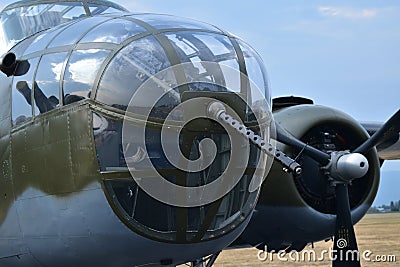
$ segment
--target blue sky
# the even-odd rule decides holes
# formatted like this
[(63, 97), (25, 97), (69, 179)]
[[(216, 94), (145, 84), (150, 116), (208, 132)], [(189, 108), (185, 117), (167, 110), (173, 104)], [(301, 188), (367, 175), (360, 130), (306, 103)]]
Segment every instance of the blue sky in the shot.
[[(268, 70), (273, 96), (294, 95), (310, 97), (318, 104), (330, 106), (340, 109), (361, 121), (384, 121), (400, 108), (400, 32), (398, 28), (400, 24), (400, 2), (392, 0), (380, 1), (373, 0), (322, 1), (310, 0), (306, 1), (290, 0), (253, 0), (236, 2), (224, 0), (204, 1), (170, 0), (166, 1), (156, 0), (119, 0), (118, 3), (135, 12), (146, 12), (163, 13), (192, 18), (214, 24), (232, 33), (241, 37), (256, 49), (262, 57)], [(379, 192), (382, 196), (394, 194), (400, 200), (400, 191), (385, 182), (385, 172), (398, 171), (400, 180), (400, 161), (384, 163), (382, 188), (393, 191)], [(12, 2), (8, 0), (1, 0), (0, 9)]]

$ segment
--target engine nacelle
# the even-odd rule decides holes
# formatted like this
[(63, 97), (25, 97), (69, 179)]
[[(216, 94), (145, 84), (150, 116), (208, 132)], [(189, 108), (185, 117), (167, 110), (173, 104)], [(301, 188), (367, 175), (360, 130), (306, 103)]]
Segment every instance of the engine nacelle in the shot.
[[(286, 249), (302, 250), (307, 243), (328, 239), (334, 235), (336, 216), (335, 190), (328, 178), (319, 164), (308, 156), (285, 145), (278, 143), (276, 147), (298, 161), (303, 166), (303, 174), (299, 177), (283, 172), (280, 165), (274, 164), (263, 186), (258, 204), (249, 225), (236, 244), (243, 242), (264, 249), (266, 245), (269, 250), (276, 250)], [(299, 105), (277, 110), (274, 115), (277, 124), (281, 125), (294, 136), (309, 145), (328, 153), (334, 151), (353, 150), (368, 138), (368, 134), (360, 124), (349, 116), (337, 110), (327, 107), (312, 105)], [(366, 155), (370, 166), (367, 174), (363, 177), (354, 181), (349, 187), (349, 192), (351, 211), (353, 222), (357, 223), (366, 213), (372, 204), (378, 190), (380, 174), (379, 169), (379, 159), (375, 148)]]

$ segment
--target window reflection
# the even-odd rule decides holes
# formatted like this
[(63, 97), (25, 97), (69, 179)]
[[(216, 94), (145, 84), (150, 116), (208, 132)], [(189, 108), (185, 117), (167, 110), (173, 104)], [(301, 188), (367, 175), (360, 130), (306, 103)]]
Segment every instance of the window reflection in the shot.
[(265, 68), (262, 61), (260, 57), (250, 46), (243, 42), (239, 40), (237, 40), (243, 53), (246, 65), (247, 72), (250, 82), (250, 89), (247, 95), (247, 101), (251, 109), (248, 110), (247, 117), (248, 120), (254, 120), (256, 114), (259, 119), (269, 119), (269, 106), (271, 102), (271, 97)]
[(96, 77), (98, 73), (100, 68), (110, 52), (106, 50), (100, 50), (92, 49), (90, 50), (78, 50), (73, 52), (69, 60), (66, 70), (64, 80), (64, 105), (68, 104), (90, 97), (90, 92), (92, 88)]
[(39, 58), (29, 59), (30, 68), (28, 72), (24, 75), (19, 77), (14, 77), (12, 95), (12, 120), (13, 126), (17, 126), (21, 124), (32, 117), (32, 90), (31, 92), (32, 85), (33, 75), (37, 65), (38, 59)]
[(67, 5), (51, 5), (49, 9), (48, 8), (48, 12), (52, 12), (62, 14), (62, 17), (65, 19), (71, 20), (86, 16), (86, 14), (81, 3), (77, 2), (79, 3), (71, 3)]
[(65, 25), (61, 25), (61, 26), (56, 27), (45, 31), (39, 34), (32, 43), (27, 49), (24, 54), (27, 55), (42, 50), (48, 46), (50, 41), (64, 29)]
[[(252, 100), (254, 102), (258, 100), (266, 98), (268, 102), (270, 99), (269, 89), (268, 85), (268, 81), (265, 68), (261, 58), (250, 46), (243, 42), (239, 40), (237, 40), (243, 53), (245, 59), (246, 67), (249, 79), (252, 81), (251, 85), (252, 87), (256, 86), (258, 88), (252, 88), (253, 95)], [(261, 91), (262, 95), (255, 93)]]
[(49, 47), (55, 47), (59, 46), (75, 44), (83, 34), (89, 30), (93, 27), (103, 22), (109, 18), (101, 17), (92, 17), (82, 20), (78, 21), (78, 22), (73, 24), (66, 29), (52, 41)]
[(118, 9), (111, 7), (103, 5), (96, 4), (90, 3), (88, 3), (89, 9), (92, 15), (93, 16), (101, 14), (118, 13), (119, 13), (126, 11), (121, 8), (122, 9)]
[(55, 108), (59, 104), (60, 84), (61, 73), (67, 56), (67, 52), (62, 52), (64, 53), (48, 54), (43, 56), (39, 64), (36, 76), (35, 91), (35, 108), (36, 112), (43, 113), (51, 110)]
[(130, 44), (119, 53), (117, 55), (112, 61), (107, 69), (99, 86), (97, 97), (99, 101), (114, 107), (126, 110), (127, 107), (132, 96), (135, 92), (149, 77), (170, 66), (170, 64), (165, 54), (163, 49), (154, 37), (151, 36), (134, 41)]
[[(20, 40), (34, 33), (44, 29), (45, 18), (41, 17), (39, 14), (48, 7), (45, 5), (37, 5), (35, 6), (31, 6), (19, 8), (14, 9), (2, 12), (1, 17), (1, 23), (4, 34), (7, 44), (11, 46), (16, 43)], [(50, 19), (56, 20), (50, 17), (46, 19)]]
[(42, 31), (42, 30), (51, 28), (78, 18), (86, 15), (81, 2), (71, 2), (69, 3), (58, 3), (37, 5), (25, 6), (9, 10), (2, 12), (0, 19), (1, 30), (2, 30), (4, 37), (4, 47), (9, 47), (21, 40), (35, 33)]
[(127, 39), (140, 33), (145, 32), (145, 29), (130, 21), (122, 19), (115, 19), (110, 21), (109, 21), (102, 24), (90, 31), (81, 41), (81, 43), (90, 42), (106, 42), (119, 44)]
[[(178, 32), (165, 34), (175, 48), (182, 62), (189, 62), (193, 63), (184, 65), (186, 75), (188, 81), (197, 81), (189, 86), (193, 90), (202, 90), (220, 91), (225, 87), (231, 91), (240, 92), (240, 82), (239, 67), (235, 51), (233, 46), (229, 39), (225, 36), (217, 34), (190, 32)], [(219, 64), (204, 64), (204, 62), (214, 62)], [(216, 83), (218, 86), (211, 86), (211, 83)], [(207, 87), (203, 87), (207, 83), (209, 83)], [(226, 65), (227, 67), (219, 66)], [(200, 88), (199, 85), (204, 85)], [(232, 70), (237, 70), (236, 72)]]

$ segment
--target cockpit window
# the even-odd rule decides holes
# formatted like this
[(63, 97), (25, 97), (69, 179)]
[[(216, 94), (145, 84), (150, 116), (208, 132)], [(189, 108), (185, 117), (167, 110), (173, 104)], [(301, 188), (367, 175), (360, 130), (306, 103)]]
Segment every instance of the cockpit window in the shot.
[(62, 53), (48, 54), (43, 56), (40, 61), (37, 71), (36, 77), (36, 81), (34, 83), (35, 114), (48, 112), (59, 106), (60, 82), (61, 75), (64, 64), (67, 57), (67, 52)]
[[(131, 100), (134, 95), (136, 100), (128, 110), (136, 114), (146, 115), (148, 110), (154, 107), (159, 107), (149, 113), (152, 118), (165, 119), (169, 112), (184, 99), (206, 91), (213, 92), (228, 92), (233, 97), (237, 94), (247, 98), (248, 109), (240, 106), (238, 101), (239, 109), (246, 113), (246, 121), (255, 121), (254, 113), (263, 114), (267, 111), (263, 104), (266, 97), (268, 102), (270, 98), (267, 78), (261, 59), (253, 49), (240, 40), (217, 33), (187, 30), (176, 31), (172, 30), (165, 33), (158, 33), (158, 39), (150, 36), (136, 40), (120, 51), (106, 69), (101, 79), (97, 92), (96, 99), (105, 104), (126, 111)], [(163, 88), (164, 84), (173, 90), (159, 100), (155, 106), (146, 100), (153, 99), (157, 88)], [(148, 78), (157, 73), (157, 77), (153, 78), (150, 82), (146, 82)], [(247, 76), (241, 74), (244, 67), (247, 71)], [(174, 66), (173, 70), (164, 70), (170, 66)], [(140, 86), (140, 93), (135, 94)], [(172, 64), (178, 61), (182, 64)], [(245, 59), (240, 61), (240, 57)]]
[(93, 29), (80, 41), (81, 43), (98, 42), (103, 42), (120, 44), (127, 39), (140, 33), (146, 32), (144, 28), (131, 21), (126, 20), (122, 19), (113, 19), (102, 24), (98, 26)]
[(67, 28), (50, 43), (49, 47), (56, 47), (66, 45), (70, 45), (75, 43), (79, 41), (79, 40), (87, 31), (108, 19), (109, 18), (101, 17), (93, 17), (93, 18), (77, 21), (79, 22), (75, 23)]
[(253, 95), (252, 97), (253, 103), (261, 99), (266, 99), (268, 103), (271, 103), (271, 97), (268, 82), (267, 73), (261, 58), (249, 45), (240, 40), (238, 40), (240, 47), (243, 52), (248, 75), (249, 78), (252, 82), (250, 86), (256, 86), (266, 95)]
[(33, 76), (37, 66), (38, 58), (34, 58), (29, 60), (29, 66), (30, 66), (28, 71), (25, 75), (14, 78), (12, 92), (12, 122), (13, 126), (18, 126), (32, 117), (32, 90), (33, 86), (32, 85)]
[[(181, 61), (186, 63), (191, 62), (193, 67), (189, 64), (184, 65), (187, 80), (192, 81), (203, 82), (202, 89), (199, 88), (200, 83), (194, 83), (188, 86), (193, 90), (203, 90), (206, 83), (213, 83), (217, 84), (219, 88), (214, 87), (214, 91), (218, 91), (222, 88), (225, 87), (234, 92), (240, 92), (240, 82), (239, 67), (235, 50), (229, 38), (223, 35), (217, 34), (186, 31), (165, 34), (176, 49)], [(212, 62), (227, 66), (229, 68), (221, 68), (216, 64), (204, 64), (204, 62)], [(237, 72), (232, 71), (232, 69), (237, 70)]]
[(72, 20), (78, 18), (85, 16), (86, 14), (80, 3), (75, 3), (75, 5), (67, 4), (69, 5), (62, 5), (64, 4), (56, 5), (52, 5), (48, 12), (53, 12), (61, 14), (64, 19)]
[(27, 37), (43, 30), (48, 29), (75, 19), (86, 16), (86, 14), (82, 3), (78, 2), (70, 2), (66, 3), (60, 3), (25, 6), (3, 11), (0, 18), (0, 26), (1, 24), (0, 34), (2, 43), (1, 47), (9, 48), (21, 40)]
[(64, 81), (64, 105), (81, 100), (85, 98), (89, 98), (91, 96), (89, 94), (93, 86), (96, 77), (100, 68), (110, 52), (106, 50), (91, 49), (89, 50), (80, 50), (74, 51), (69, 59), (65, 74)]
[(117, 55), (112, 61), (104, 75), (99, 87), (97, 98), (100, 102), (107, 104), (113, 107), (125, 110), (127, 107), (132, 96), (135, 92), (149, 77), (170, 66), (170, 64), (163, 49), (153, 36), (149, 36), (135, 41), (130, 44), (119, 53)]
[(27, 55), (36, 52), (40, 51), (47, 47), (49, 44), (54, 38), (56, 36), (62, 31), (63, 31), (65, 26), (63, 25), (44, 31), (37, 35), (29, 47), (25, 50), (24, 54)]

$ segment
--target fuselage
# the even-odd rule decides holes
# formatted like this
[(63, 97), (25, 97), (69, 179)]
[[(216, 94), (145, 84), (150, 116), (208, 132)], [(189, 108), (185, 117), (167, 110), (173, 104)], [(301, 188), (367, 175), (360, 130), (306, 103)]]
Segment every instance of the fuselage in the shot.
[[(196, 64), (203, 61), (225, 62), (238, 70), (257, 68), (258, 73), (263, 75), (263, 68), (257, 55), (242, 41), (211, 25), (168, 16), (147, 14), (134, 15), (121, 11), (116, 13), (86, 16), (81, 16), (47, 30), (35, 33), (18, 42), (11, 50), (18, 58), (29, 63), (29, 69), (21, 75), (8, 77), (0, 74), (0, 143), (1, 175), (0, 188), (3, 199), (0, 204), (0, 266), (100, 266), (172, 265), (194, 260), (221, 250), (235, 240), (247, 225), (260, 190), (251, 192), (247, 190), (252, 175), (245, 174), (231, 191), (219, 200), (192, 208), (172, 206), (152, 198), (138, 186), (132, 178), (126, 158), (127, 153), (132, 156), (128, 159), (137, 163), (142, 161), (141, 150), (134, 137), (129, 144), (132, 151), (122, 141), (123, 124), (129, 102), (134, 90), (150, 76), (168, 67), (181, 63)], [(192, 139), (199, 136), (212, 138), (216, 143), (219, 151), (216, 165), (211, 166), (206, 178), (217, 179), (229, 160), (229, 150), (223, 133), (203, 130), (190, 140), (188, 156), (193, 157)], [(154, 123), (148, 129), (146, 145), (151, 162), (178, 182), (181, 177), (160, 153), (160, 140), (155, 136), (160, 126)], [(203, 65), (206, 73), (201, 76), (206, 81), (208, 75), (226, 86), (230, 78), (220, 70)], [(199, 176), (183, 173), (185, 178), (195, 185), (208, 182)], [(164, 100), (153, 116), (159, 118), (164, 112), (165, 105), (173, 105)], [(147, 125), (140, 117), (133, 116), (130, 120), (134, 126)], [(270, 98), (262, 77), (260, 86), (264, 88), (263, 97)], [(240, 91), (246, 93), (240, 86), (240, 77), (233, 79)], [(260, 156), (252, 150), (250, 162)], [(191, 67), (188, 74), (195, 75)], [(49, 6), (46, 12), (54, 8)]]

